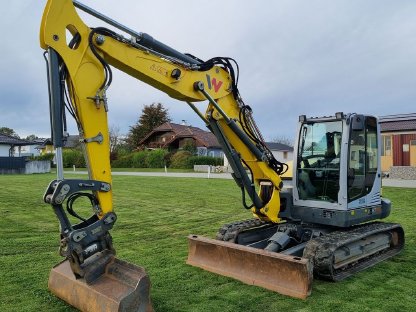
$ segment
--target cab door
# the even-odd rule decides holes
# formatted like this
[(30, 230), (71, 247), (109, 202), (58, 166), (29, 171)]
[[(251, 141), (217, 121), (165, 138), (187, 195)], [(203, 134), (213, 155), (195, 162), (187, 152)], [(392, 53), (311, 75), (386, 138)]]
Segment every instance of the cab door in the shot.
[[(377, 122), (376, 118), (368, 116), (363, 121), (362, 127), (352, 127), (350, 135), (348, 169), (348, 203), (355, 201), (360, 205), (365, 203), (365, 196), (371, 192), (378, 170), (378, 142), (377, 138), (378, 134), (377, 127)], [(362, 116), (358, 116), (355, 118), (363, 118)]]

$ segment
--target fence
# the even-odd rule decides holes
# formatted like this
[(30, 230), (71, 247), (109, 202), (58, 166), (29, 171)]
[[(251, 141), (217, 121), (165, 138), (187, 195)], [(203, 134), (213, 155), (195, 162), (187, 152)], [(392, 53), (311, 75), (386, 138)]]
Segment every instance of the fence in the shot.
[(25, 169), (26, 161), (26, 157), (0, 157), (0, 173), (3, 174), (15, 174), (24, 173)]
[(46, 173), (51, 171), (51, 166), (50, 161), (28, 161), (26, 157), (0, 157), (0, 174), (23, 174), (42, 173)]

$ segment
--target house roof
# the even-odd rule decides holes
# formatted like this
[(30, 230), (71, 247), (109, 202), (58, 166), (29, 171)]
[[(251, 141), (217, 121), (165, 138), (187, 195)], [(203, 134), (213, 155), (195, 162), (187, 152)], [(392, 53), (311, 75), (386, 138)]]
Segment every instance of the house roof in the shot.
[[(80, 144), (79, 139), (79, 135), (70, 135), (68, 136), (67, 136), (65, 141), (64, 143), (64, 147), (67, 148), (74, 148), (78, 146)], [(39, 144), (38, 142), (39, 147), (37, 148), (41, 149), (48, 145), (53, 145), (53, 142), (51, 138), (46, 138), (48, 139), (42, 139), (44, 140), (42, 144)]]
[[(35, 143), (25, 140), (21, 139), (7, 135), (3, 134), (0, 134), (0, 144), (4, 145), (23, 146), (28, 145), (32, 145)], [(36, 142), (35, 144), (37, 144)]]
[(381, 132), (396, 131), (416, 131), (416, 113), (411, 113), (409, 114), (405, 114), (391, 115), (383, 116), (379, 117), (379, 121), (381, 128)]
[(169, 122), (167, 122), (157, 127), (151, 132), (143, 139), (139, 143), (139, 145), (144, 145), (147, 140), (156, 133), (174, 132), (174, 137), (165, 144), (167, 145), (178, 139), (183, 138), (193, 138), (201, 144), (206, 147), (221, 147), (217, 139), (211, 132), (205, 131), (199, 128), (186, 125), (182, 125)]
[(294, 148), (288, 145), (282, 143), (270, 142), (265, 142), (268, 148), (272, 151), (293, 151), (294, 149)]
[(79, 135), (68, 135), (70, 136), (66, 137), (66, 141), (64, 143), (64, 147), (69, 148), (74, 148), (78, 146), (79, 146), (80, 142), (79, 139)]

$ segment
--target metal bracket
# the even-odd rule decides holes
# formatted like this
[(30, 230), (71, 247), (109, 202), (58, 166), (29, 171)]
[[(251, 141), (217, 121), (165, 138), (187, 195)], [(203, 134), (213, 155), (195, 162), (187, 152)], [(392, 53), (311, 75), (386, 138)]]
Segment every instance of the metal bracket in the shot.
[(96, 142), (100, 144), (102, 144), (103, 140), (103, 136), (101, 132), (100, 132), (95, 136), (90, 138), (80, 139), (80, 142), (87, 143)]
[(108, 103), (106, 95), (105, 90), (103, 91), (103, 95), (101, 98), (98, 92), (94, 97), (87, 97), (87, 99), (89, 99), (93, 100), (97, 109), (101, 108), (100, 107), (101, 101), (104, 105), (105, 112), (108, 112)]

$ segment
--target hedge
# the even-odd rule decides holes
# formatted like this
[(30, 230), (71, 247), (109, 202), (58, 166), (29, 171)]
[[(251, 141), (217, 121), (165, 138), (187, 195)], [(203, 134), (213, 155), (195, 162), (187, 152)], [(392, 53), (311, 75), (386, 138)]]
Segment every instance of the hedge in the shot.
[(37, 160), (41, 161), (46, 160), (52, 161), (55, 155), (52, 153), (48, 154), (47, 154), (36, 156), (34, 156), (30, 157), (30, 160)]
[(170, 167), (173, 168), (188, 169), (192, 169), (193, 167), (194, 166), (189, 163), (189, 159), (193, 156), (192, 155), (190, 152), (186, 151), (177, 151), (171, 158), (171, 163)]
[(132, 154), (132, 162), (131, 167), (136, 168), (146, 168), (147, 166), (147, 161), (148, 153), (150, 152), (144, 151), (139, 151), (141, 152), (136, 152)]
[(141, 151), (132, 153), (112, 161), (112, 168), (163, 168), (165, 165), (171, 168), (186, 169), (192, 169), (194, 165), (204, 165), (219, 166), (223, 165), (223, 158), (219, 157), (199, 156), (193, 156), (193, 154), (188, 151), (181, 150), (173, 154), (164, 149), (158, 149), (150, 151)]
[(189, 158), (188, 161), (191, 167), (193, 168), (194, 165), (204, 165), (219, 166), (223, 166), (223, 158), (219, 157), (199, 156), (193, 156)]
[(165, 158), (168, 154), (168, 151), (164, 149), (158, 149), (153, 151), (152, 151), (147, 154), (147, 158), (146, 161), (147, 167), (152, 168), (163, 168), (166, 164)]
[(114, 168), (132, 168), (133, 166), (133, 154), (129, 154), (124, 156), (123, 156), (113, 161), (112, 160), (111, 166)]
[(163, 168), (166, 163), (166, 156), (169, 154), (167, 150), (163, 149), (158, 149), (150, 151), (141, 151), (132, 153), (112, 161), (112, 167), (115, 168)]
[(62, 153), (63, 157), (63, 167), (65, 168), (69, 168), (74, 166), (75, 164), (75, 167), (86, 167), (83, 152), (77, 149), (64, 149)]

